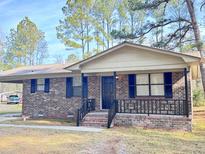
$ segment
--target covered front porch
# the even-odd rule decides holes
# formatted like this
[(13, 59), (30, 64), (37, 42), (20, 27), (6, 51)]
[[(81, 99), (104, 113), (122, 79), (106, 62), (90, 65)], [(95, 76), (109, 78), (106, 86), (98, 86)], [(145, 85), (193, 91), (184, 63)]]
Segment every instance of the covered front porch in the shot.
[[(150, 71), (141, 71), (123, 72), (101, 73), (82, 73), (82, 92), (82, 107), (78, 110), (77, 123), (78, 127), (86, 114), (90, 112), (108, 112), (107, 123), (107, 127), (110, 127), (116, 114), (133, 114), (146, 116), (155, 115), (168, 115), (173, 116), (188, 117), (192, 114), (191, 107), (191, 87), (190, 78), (191, 80), (190, 71), (186, 68), (182, 69), (165, 71), (164, 70)], [(87, 82), (84, 81), (86, 77)]]
[[(125, 43), (110, 49), (86, 60), (74, 66), (69, 67), (70, 70), (79, 69), (82, 74), (82, 79), (87, 77), (87, 82), (83, 83), (83, 88), (87, 83), (87, 93), (84, 87), (82, 93), (82, 100), (86, 99), (86, 105), (82, 104), (83, 110), (78, 110), (78, 121), (82, 121), (84, 116), (91, 110), (108, 112), (107, 121), (107, 127), (109, 128), (113, 121), (117, 126), (123, 123), (130, 124), (130, 123), (138, 125), (139, 123), (148, 125), (151, 123), (158, 127), (159, 125), (163, 128), (166, 123), (171, 123), (169, 128), (186, 125), (190, 131), (192, 112), (192, 100), (191, 85), (192, 75), (195, 74), (194, 78), (197, 78), (199, 59), (196, 57), (183, 54), (134, 44), (125, 42)], [(93, 108), (89, 108), (91, 102), (95, 102), (95, 106)], [(163, 119), (167, 119), (165, 121), (161, 121)], [(156, 117), (152, 119), (153, 115)], [(161, 123), (155, 123), (160, 121)]]

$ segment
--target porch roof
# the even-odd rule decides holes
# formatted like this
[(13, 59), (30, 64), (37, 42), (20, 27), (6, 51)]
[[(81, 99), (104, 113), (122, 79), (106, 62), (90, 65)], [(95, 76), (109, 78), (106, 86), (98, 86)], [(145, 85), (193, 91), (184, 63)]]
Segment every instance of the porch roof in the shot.
[(149, 71), (158, 70), (172, 70), (181, 69), (190, 66), (199, 65), (201, 59), (199, 56), (195, 56), (176, 52), (160, 49), (149, 47), (128, 42), (124, 42), (122, 43), (102, 52), (91, 57), (87, 59), (74, 64), (70, 66), (66, 67), (66, 69), (71, 70), (79, 70), (83, 73), (92, 73), (109, 72), (132, 71), (136, 71), (151, 70)]
[(85, 65), (102, 57), (109, 54), (110, 53), (114, 52), (124, 47), (133, 47), (133, 48), (142, 50), (147, 51), (153, 54), (160, 53), (158, 54), (168, 55), (181, 58), (183, 59), (185, 63), (199, 63), (201, 59), (199, 53), (197, 51), (193, 53), (187, 52), (189, 53), (183, 53), (175, 52), (170, 50), (166, 50), (152, 47), (150, 47), (142, 45), (129, 42), (124, 41), (122, 43), (112, 47), (99, 53), (84, 60), (78, 62), (72, 65), (66, 67), (66, 69), (71, 70), (82, 69), (80, 68), (84, 66), (82, 65)]

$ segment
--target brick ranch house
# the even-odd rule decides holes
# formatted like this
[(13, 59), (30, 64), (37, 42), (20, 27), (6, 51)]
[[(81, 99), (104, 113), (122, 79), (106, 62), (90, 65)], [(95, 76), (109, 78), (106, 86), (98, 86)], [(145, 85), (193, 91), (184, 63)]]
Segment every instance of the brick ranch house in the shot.
[(149, 47), (126, 42), (120, 44), (89, 58), (71, 65), (63, 65), (59, 64), (53, 65), (45, 65), (24, 67), (6, 71), (0, 74), (0, 82), (23, 83), (23, 106), (22, 114), (34, 118), (40, 117), (59, 118), (75, 118), (78, 126), (104, 126), (108, 127), (115, 126), (137, 126), (149, 128), (154, 128), (177, 129), (191, 131), (192, 127), (192, 92), (191, 83), (192, 79), (196, 79), (198, 75), (198, 66), (200, 61), (199, 57)]

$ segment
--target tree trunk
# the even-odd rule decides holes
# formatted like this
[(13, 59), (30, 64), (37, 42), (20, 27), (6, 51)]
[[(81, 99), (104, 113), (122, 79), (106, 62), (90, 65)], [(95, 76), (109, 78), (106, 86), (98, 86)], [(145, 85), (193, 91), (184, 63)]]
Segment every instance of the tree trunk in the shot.
[[(109, 26), (108, 20), (107, 22), (107, 35), (110, 35)], [(109, 37), (107, 40), (107, 48), (109, 48), (109, 42), (110, 44), (109, 39)]]
[(89, 47), (90, 49), (89, 45), (90, 41), (88, 40), (89, 34), (89, 26), (87, 21), (86, 25), (86, 29), (87, 41), (87, 53), (91, 52), (88, 50), (90, 50)]
[[(199, 26), (198, 26), (195, 14), (194, 6), (192, 0), (186, 0), (186, 2), (188, 10), (191, 20), (193, 30), (195, 39), (196, 46), (198, 50), (200, 53), (201, 58), (203, 58), (202, 47), (201, 41), (200, 34)], [(205, 94), (205, 69), (203, 63), (200, 63), (200, 67), (202, 82), (203, 87), (204, 91)]]
[(85, 50), (84, 37), (84, 33), (83, 24), (81, 20), (81, 39), (82, 53), (82, 59), (85, 59)]
[[(103, 25), (103, 30), (105, 30), (105, 23), (104, 18), (102, 23)], [(105, 43), (105, 38), (104, 40), (105, 37), (103, 35), (103, 44), (106, 44)], [(103, 51), (104, 49), (104, 45), (103, 46)]]

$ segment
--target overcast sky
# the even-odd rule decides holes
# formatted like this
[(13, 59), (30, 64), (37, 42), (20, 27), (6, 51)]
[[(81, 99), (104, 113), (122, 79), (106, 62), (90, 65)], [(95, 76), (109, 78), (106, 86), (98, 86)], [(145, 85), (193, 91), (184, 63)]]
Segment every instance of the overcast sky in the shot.
[(54, 59), (53, 58), (56, 54), (61, 55), (65, 58), (67, 58), (67, 56), (71, 51), (67, 51), (65, 50), (65, 46), (57, 39), (56, 35), (56, 31), (55, 27), (59, 24), (59, 19), (63, 17), (62, 11), (61, 10), (64, 5), (66, 1), (67, 0), (0, 0), (0, 30), (3, 34), (4, 36), (8, 34), (11, 28), (15, 28), (16, 30), (16, 25), (26, 16), (28, 16), (38, 27), (41, 30), (45, 33), (48, 44), (49, 57), (47, 63), (52, 63)]

